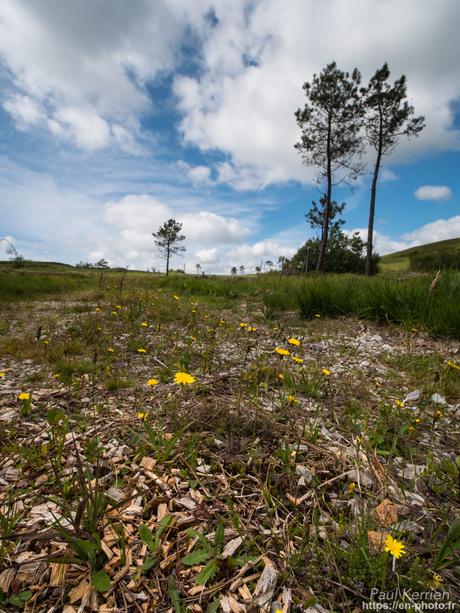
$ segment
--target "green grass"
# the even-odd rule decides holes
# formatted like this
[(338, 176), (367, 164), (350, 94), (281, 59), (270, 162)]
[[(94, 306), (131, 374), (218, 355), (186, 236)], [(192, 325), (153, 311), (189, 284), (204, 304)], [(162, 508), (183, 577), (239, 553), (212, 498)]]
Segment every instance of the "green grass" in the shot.
[[(202, 276), (174, 274), (168, 277), (151, 273), (131, 272), (127, 274), (111, 271), (103, 272), (102, 281), (100, 271), (80, 271), (73, 269), (65, 271), (42, 273), (31, 269), (0, 271), (0, 301), (44, 299), (73, 295), (84, 296), (91, 300), (116, 297), (120, 301), (141, 290), (164, 289), (196, 302), (202, 302), (221, 308), (229, 308), (240, 303), (254, 303), (254, 308), (269, 318), (286, 311), (300, 312), (304, 318), (349, 316), (412, 327), (437, 335), (460, 338), (460, 273), (447, 273), (433, 293), (429, 291), (432, 275), (403, 276), (394, 274), (383, 274), (370, 278), (354, 275), (332, 275), (282, 276), (278, 273), (249, 276)], [(173, 307), (165, 303), (166, 312)]]
[(460, 247), (460, 238), (455, 238), (453, 239), (445, 240), (414, 247), (408, 249), (383, 256), (382, 257), (379, 263), (379, 267), (382, 272), (402, 272), (410, 269), (410, 255), (416, 252), (428, 255), (437, 253), (441, 253), (445, 251), (449, 252)]

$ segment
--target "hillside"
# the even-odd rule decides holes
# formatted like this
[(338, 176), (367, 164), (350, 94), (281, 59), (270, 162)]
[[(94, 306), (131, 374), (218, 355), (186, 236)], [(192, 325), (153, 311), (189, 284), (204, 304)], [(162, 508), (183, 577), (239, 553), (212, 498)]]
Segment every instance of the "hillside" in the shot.
[(460, 237), (452, 239), (430, 243), (414, 247), (404, 250), (383, 256), (382, 257), (380, 263), (382, 272), (396, 271), (400, 271), (409, 269), (410, 263), (410, 255), (416, 252), (421, 252), (427, 255), (449, 251), (460, 249)]

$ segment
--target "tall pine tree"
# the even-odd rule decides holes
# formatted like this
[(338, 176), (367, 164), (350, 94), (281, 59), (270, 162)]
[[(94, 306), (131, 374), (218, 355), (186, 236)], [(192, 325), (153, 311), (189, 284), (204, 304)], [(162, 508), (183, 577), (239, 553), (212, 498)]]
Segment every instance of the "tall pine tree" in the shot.
[(362, 101), (359, 92), (361, 76), (356, 67), (351, 74), (339, 70), (335, 62), (325, 67), (319, 75), (314, 74), (311, 83), (306, 82), (303, 87), (307, 100), (303, 109), (299, 108), (295, 114), (301, 133), (300, 141), (294, 146), (300, 152), (304, 164), (318, 169), (318, 179), (324, 186), (325, 203), (322, 209), (322, 227), (320, 251), (317, 263), (317, 270), (324, 271), (329, 228), (333, 207), (332, 193), (333, 187), (341, 183), (348, 183), (356, 179), (364, 168), (359, 160), (363, 144), (361, 134), (363, 111)]
[(395, 147), (399, 138), (403, 136), (409, 137), (418, 135), (424, 127), (424, 116), (412, 117), (415, 109), (407, 102), (406, 81), (404, 74), (392, 84), (389, 81), (390, 71), (386, 62), (371, 78), (367, 87), (361, 89), (366, 110), (365, 125), (367, 141), (376, 153), (371, 189), (367, 241), (365, 273), (370, 276), (372, 269), (373, 232), (377, 184), (383, 156), (389, 154)]

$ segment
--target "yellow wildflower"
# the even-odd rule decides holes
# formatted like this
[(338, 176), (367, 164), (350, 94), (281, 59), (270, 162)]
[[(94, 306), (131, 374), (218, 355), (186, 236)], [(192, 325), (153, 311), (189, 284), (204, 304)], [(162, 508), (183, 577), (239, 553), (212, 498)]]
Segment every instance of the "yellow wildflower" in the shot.
[(447, 362), (447, 366), (453, 369), (460, 370), (460, 365), (459, 365), (454, 362), (450, 360)]
[(440, 419), (444, 414), (442, 410), (440, 409), (436, 409), (434, 413), (434, 419)]
[(198, 311), (196, 309), (192, 309), (191, 311), (192, 313), (196, 313)]
[(297, 346), (299, 346), (301, 344), (299, 340), (295, 338), (292, 337), (287, 340), (287, 341), (290, 345)]
[(388, 535), (385, 541), (385, 551), (390, 553), (394, 557), (392, 558), (398, 559), (403, 556), (406, 552), (405, 551), (405, 545), (401, 542), (395, 539), (390, 535)]
[(441, 576), (439, 574), (435, 573), (434, 573), (428, 583), (428, 586), (433, 590), (438, 590), (441, 586), (443, 584), (443, 580)]
[(139, 353), (146, 353), (147, 350), (144, 348), (138, 348), (137, 351)]
[(157, 379), (153, 378), (152, 378), (147, 381), (147, 385), (151, 386), (155, 386), (159, 384), (159, 381)]
[(197, 341), (197, 337), (192, 335), (193, 336), (190, 336), (191, 341)]
[(112, 311), (112, 315), (113, 315), (117, 316), (118, 314), (118, 312), (114, 310)]
[(289, 350), (279, 347), (278, 347), (274, 350), (278, 355), (283, 356), (287, 356), (290, 354)]
[(111, 353), (113, 353), (115, 351), (113, 347), (108, 347), (107, 351)]
[(181, 385), (186, 385), (193, 384), (196, 380), (196, 378), (190, 374), (189, 374), (185, 372), (178, 372), (175, 374), (174, 381), (175, 383)]
[(178, 301), (179, 299), (179, 297), (178, 296), (174, 294), (173, 297), (174, 299)]
[(23, 392), (19, 394), (18, 397), (19, 400), (24, 401), (30, 400), (30, 394), (31, 393)]
[(136, 415), (141, 421), (145, 421), (148, 415), (148, 413), (144, 411), (140, 411), (136, 413)]
[(316, 318), (320, 318), (321, 316), (321, 315), (317, 313), (314, 315)]
[(242, 322), (239, 324), (240, 328), (247, 328), (248, 326), (248, 324), (243, 322)]
[(0, 372), (0, 378), (4, 378), (5, 376), (5, 372)]
[(303, 359), (296, 356), (292, 356), (293, 361), (297, 364), (303, 364)]
[(143, 322), (139, 325), (141, 325), (141, 327), (148, 327), (148, 323), (147, 322)]
[(119, 310), (123, 309), (122, 308), (122, 306), (120, 305), (116, 305), (116, 307), (115, 308)]
[(405, 407), (404, 402), (398, 399), (395, 400), (395, 405), (397, 408), (401, 408), (401, 409)]
[(350, 483), (349, 483), (348, 487), (348, 491), (349, 493), (353, 493), (353, 491), (354, 491), (356, 487), (356, 483), (352, 482)]
[(278, 378), (281, 380), (284, 380), (285, 378), (284, 374), (283, 373), (279, 373), (281, 374), (278, 374)]
[(327, 377), (331, 375), (331, 371), (330, 370), (326, 368), (322, 368), (322, 374)]
[(296, 399), (295, 395), (289, 395), (287, 398), (289, 404), (297, 404), (298, 402), (297, 397)]

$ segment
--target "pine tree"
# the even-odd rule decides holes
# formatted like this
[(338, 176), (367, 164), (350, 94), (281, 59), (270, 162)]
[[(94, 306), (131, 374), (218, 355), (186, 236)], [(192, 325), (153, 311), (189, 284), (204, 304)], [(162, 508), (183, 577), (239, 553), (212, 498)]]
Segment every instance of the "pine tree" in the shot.
[(424, 127), (424, 116), (413, 118), (414, 108), (407, 101), (406, 77), (403, 75), (393, 83), (389, 83), (390, 71), (386, 62), (371, 78), (366, 88), (361, 88), (366, 112), (365, 125), (367, 141), (376, 153), (370, 197), (365, 275), (370, 275), (372, 266), (373, 232), (377, 184), (383, 156), (389, 154), (395, 147), (399, 138), (403, 136), (409, 137), (418, 135)]
[(307, 99), (303, 109), (299, 108), (295, 114), (298, 124), (302, 131), (300, 140), (295, 146), (300, 153), (304, 164), (318, 169), (319, 173), (318, 180), (325, 185), (324, 195), (325, 205), (323, 210), (321, 246), (317, 266), (318, 271), (324, 272), (327, 243), (332, 207), (332, 195), (333, 187), (339, 184), (353, 182), (362, 171), (363, 167), (359, 160), (363, 145), (361, 133), (363, 114), (363, 106), (359, 91), (361, 76), (356, 67), (351, 74), (338, 70), (335, 61), (325, 67), (319, 75), (314, 74), (311, 83), (306, 82), (303, 86)]
[(157, 232), (151, 234), (155, 237), (155, 244), (163, 257), (166, 259), (166, 275), (169, 276), (169, 269), (170, 257), (175, 254), (180, 254), (185, 251), (185, 247), (179, 244), (185, 239), (185, 236), (180, 234), (182, 228), (182, 224), (173, 219), (170, 219), (160, 227)]

